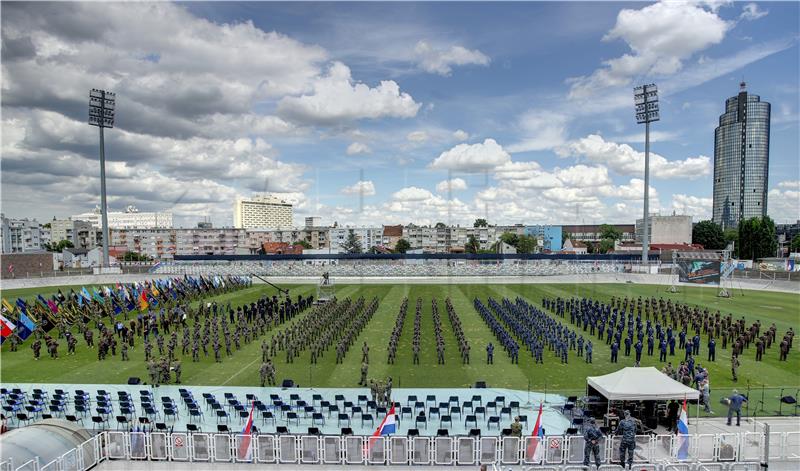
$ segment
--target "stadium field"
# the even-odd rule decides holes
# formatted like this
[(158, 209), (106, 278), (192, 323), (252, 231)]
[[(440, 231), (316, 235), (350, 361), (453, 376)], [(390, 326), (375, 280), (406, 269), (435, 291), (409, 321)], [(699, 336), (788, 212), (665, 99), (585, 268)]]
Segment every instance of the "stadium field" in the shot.
[[(480, 380), (493, 387), (578, 394), (584, 390), (587, 376), (602, 375), (634, 363), (633, 355), (626, 357), (620, 350), (619, 363), (611, 364), (609, 347), (594, 337), (594, 362), (590, 365), (570, 351), (569, 363), (565, 366), (549, 351), (545, 351), (544, 365), (535, 365), (530, 353), (523, 347), (518, 364), (512, 364), (474, 308), (472, 299), (479, 298), (486, 304), (489, 297), (496, 299), (522, 297), (541, 309), (542, 296), (563, 297), (583, 296), (607, 302), (613, 296), (643, 297), (652, 296), (703, 307), (752, 322), (761, 319), (763, 330), (776, 323), (779, 339), (790, 326), (796, 330), (800, 325), (800, 311), (797, 294), (737, 290), (731, 299), (717, 298), (715, 288), (681, 287), (679, 293), (667, 293), (664, 286), (629, 284), (420, 285), (351, 285), (336, 286), (337, 298), (377, 297), (381, 305), (348, 352), (343, 364), (335, 364), (335, 352), (332, 348), (314, 365), (310, 365), (308, 349), (293, 364), (287, 364), (285, 352), (279, 352), (275, 359), (277, 379), (291, 378), (302, 386), (329, 387), (358, 387), (361, 362), (361, 346), (365, 340), (370, 348), (369, 378), (393, 377), (395, 387), (468, 387)], [(130, 353), (131, 361), (121, 362), (118, 355), (102, 362), (97, 360), (96, 350), (89, 350), (81, 337), (75, 355), (67, 356), (64, 341), (59, 351), (61, 358), (51, 359), (43, 352), (40, 361), (34, 361), (28, 341), (15, 352), (9, 352), (7, 344), (3, 346), (1, 371), (3, 384), (17, 383), (86, 384), (122, 383), (132, 376), (148, 378), (140, 339)], [(787, 362), (779, 361), (777, 344), (767, 351), (762, 362), (755, 362), (755, 349), (752, 345), (742, 355), (738, 383), (732, 383), (730, 367), (730, 348), (723, 350), (718, 343), (716, 362), (707, 362), (706, 336), (702, 336), (698, 363), (709, 369), (713, 402), (719, 409), (718, 398), (735, 387), (744, 393), (750, 386), (752, 399), (759, 400), (764, 386), (765, 414), (777, 410), (780, 388), (787, 388), (786, 394), (795, 394), (800, 384), (800, 356), (794, 347)], [(197, 363), (191, 362), (191, 354), (182, 359), (183, 384), (259, 386), (260, 339), (244, 346), (220, 364), (214, 363), (213, 354)], [(455, 338), (444, 307), (445, 297), (451, 298), (471, 347), (471, 365), (462, 365)], [(395, 365), (387, 364), (387, 346), (402, 300), (407, 295), (409, 307)], [(256, 284), (249, 288), (208, 299), (234, 306), (276, 293), (268, 285)], [(446, 350), (446, 365), (437, 365), (430, 300), (438, 298)], [(421, 356), (419, 365), (412, 365), (411, 348), (415, 302), (419, 296), (423, 301)], [(33, 298), (38, 294), (55, 293), (59, 287), (38, 289), (4, 290), (2, 294), (5, 299)], [(316, 293), (315, 285), (289, 285), (292, 296)], [(653, 356), (642, 355), (642, 366), (662, 367), (657, 350)], [(493, 365), (486, 365), (485, 347), (491, 340), (496, 346)], [(676, 348), (676, 355), (668, 358), (677, 366), (684, 355)], [(308, 309), (280, 329), (309, 314)], [(569, 324), (569, 316), (561, 321)]]

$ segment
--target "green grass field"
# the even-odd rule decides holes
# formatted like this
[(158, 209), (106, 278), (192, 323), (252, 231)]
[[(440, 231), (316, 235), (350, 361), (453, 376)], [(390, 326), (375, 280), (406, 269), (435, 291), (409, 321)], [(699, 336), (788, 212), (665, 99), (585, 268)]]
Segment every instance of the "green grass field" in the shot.
[[(360, 346), (365, 340), (371, 348), (369, 375), (372, 379), (393, 376), (395, 387), (468, 387), (478, 380), (486, 381), (490, 386), (578, 394), (584, 390), (587, 376), (602, 375), (633, 364), (635, 358), (620, 356), (619, 363), (612, 366), (608, 347), (595, 339), (594, 364), (588, 365), (571, 353), (569, 365), (563, 365), (546, 350), (544, 365), (534, 365), (529, 352), (521, 349), (519, 365), (512, 365), (502, 349), (496, 348), (494, 365), (485, 365), (485, 347), (489, 341), (498, 343), (472, 306), (473, 297), (485, 299), (521, 296), (539, 307), (543, 296), (585, 296), (606, 301), (612, 296), (655, 296), (703, 306), (752, 321), (759, 319), (767, 327), (774, 321), (780, 336), (790, 327), (800, 328), (800, 304), (796, 294), (751, 291), (737, 292), (732, 299), (717, 298), (715, 288), (682, 288), (680, 293), (666, 293), (663, 286), (624, 284), (593, 285), (589, 284), (529, 284), (525, 285), (337, 285), (338, 298), (363, 296), (368, 300), (377, 295), (380, 301), (379, 309), (352, 347), (343, 364), (335, 364), (335, 353), (330, 349), (317, 365), (310, 365), (308, 350), (290, 366), (285, 363), (285, 354), (281, 351), (275, 359), (278, 379), (291, 378), (302, 386), (331, 387), (357, 387), (360, 368)], [(131, 352), (131, 362), (121, 362), (118, 356), (102, 362), (96, 360), (96, 350), (88, 350), (81, 338), (75, 356), (66, 356), (66, 344), (62, 341), (59, 360), (47, 358), (43, 349), (41, 361), (34, 362), (28, 342), (13, 354), (3, 345), (0, 371), (3, 383), (123, 383), (131, 376), (147, 377), (141, 340)], [(755, 350), (752, 346), (742, 357), (738, 384), (732, 382), (730, 372), (730, 350), (718, 349), (716, 362), (706, 362), (706, 341), (703, 337), (699, 363), (710, 370), (712, 394), (717, 397), (735, 387), (744, 392), (750, 384), (754, 400), (760, 400), (762, 385), (765, 389), (766, 414), (777, 409), (780, 387), (793, 395), (800, 386), (800, 357), (796, 344), (787, 362), (779, 362), (777, 345), (767, 351), (762, 362), (755, 363)], [(243, 347), (220, 365), (213, 362), (213, 356), (192, 364), (190, 355), (183, 360), (183, 384), (224, 385), (259, 385), (260, 340)], [(462, 365), (453, 333), (444, 308), (444, 298), (450, 296), (472, 348), (471, 365)], [(409, 296), (409, 309), (395, 365), (386, 363), (387, 342), (394, 325), (401, 301)], [(446, 348), (446, 365), (436, 365), (431, 304), (433, 296), (439, 298)], [(421, 365), (413, 366), (411, 359), (414, 307), (417, 296), (423, 298)], [(217, 302), (241, 304), (275, 292), (266, 285), (256, 285), (251, 288), (217, 297)], [(38, 293), (56, 293), (56, 287), (42, 290), (5, 290), (2, 294), (6, 299), (33, 298)], [(314, 293), (316, 288), (311, 285), (291, 285), (291, 294)], [(657, 352), (653, 357), (643, 355), (642, 365), (661, 367)], [(676, 366), (683, 357), (677, 355), (669, 358)]]

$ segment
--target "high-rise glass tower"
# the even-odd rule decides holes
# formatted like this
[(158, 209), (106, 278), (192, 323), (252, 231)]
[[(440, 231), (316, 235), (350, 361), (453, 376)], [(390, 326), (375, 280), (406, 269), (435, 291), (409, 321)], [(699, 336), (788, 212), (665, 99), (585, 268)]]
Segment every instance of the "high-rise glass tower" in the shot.
[(746, 84), (742, 81), (739, 94), (726, 100), (725, 112), (719, 117), (719, 125), (715, 130), (713, 205), (713, 221), (721, 225), (724, 229), (737, 227), (739, 221), (766, 215), (768, 179), (770, 119), (770, 103), (762, 102), (758, 95), (749, 94), (746, 90)]

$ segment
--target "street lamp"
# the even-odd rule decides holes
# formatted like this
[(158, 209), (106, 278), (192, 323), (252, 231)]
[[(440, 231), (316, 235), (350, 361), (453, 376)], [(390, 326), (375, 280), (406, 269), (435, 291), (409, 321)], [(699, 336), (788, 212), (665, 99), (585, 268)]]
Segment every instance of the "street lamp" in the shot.
[(656, 84), (650, 84), (639, 86), (634, 88), (634, 97), (635, 103), (637, 124), (645, 124), (646, 133), (645, 140), (644, 195), (644, 214), (642, 234), (642, 263), (646, 265), (648, 261), (649, 245), (649, 229), (648, 225), (649, 217), (649, 157), (650, 135), (650, 123), (659, 120), (658, 90)]
[(106, 190), (105, 165), (104, 144), (104, 128), (113, 128), (115, 108), (115, 93), (97, 89), (91, 89), (89, 95), (89, 125), (99, 127), (100, 155), (101, 198), (103, 250), (103, 258), (102, 267), (107, 268), (110, 266), (109, 261), (109, 248), (110, 240), (108, 222)]

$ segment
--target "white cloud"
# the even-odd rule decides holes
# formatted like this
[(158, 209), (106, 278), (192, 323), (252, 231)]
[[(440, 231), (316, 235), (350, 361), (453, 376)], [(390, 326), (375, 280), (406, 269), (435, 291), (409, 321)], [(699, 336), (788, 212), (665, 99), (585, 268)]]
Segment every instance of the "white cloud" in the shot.
[(374, 119), (387, 117), (400, 118), (410, 118), (416, 116), (421, 104), (415, 102), (409, 93), (401, 92), (398, 84), (392, 80), (383, 81), (373, 89), (364, 83), (353, 83), (350, 68), (340, 62), (334, 62), (329, 69), (327, 75), (316, 80), (313, 84), (313, 93), (297, 97), (289, 96), (282, 98), (278, 104), (278, 115), (295, 122), (322, 125), (332, 125), (350, 122), (361, 119)]
[(392, 194), (392, 199), (399, 202), (408, 201), (420, 201), (435, 197), (429, 190), (427, 190), (412, 186), (403, 188)]
[(800, 190), (800, 180), (790, 180), (786, 181), (782, 181), (777, 184), (778, 187), (784, 189), (793, 189)]
[(560, 145), (566, 141), (567, 129), (566, 129), (569, 119), (566, 115), (559, 113), (546, 110), (537, 109), (528, 111), (520, 117), (519, 122), (520, 132), (523, 137), (521, 141), (508, 146), (508, 150), (513, 153), (551, 149)]
[(604, 62), (604, 66), (596, 70), (590, 75), (570, 79), (571, 87), (570, 98), (586, 98), (607, 87), (627, 86), (633, 77), (672, 75), (680, 70), (684, 61), (696, 53), (722, 41), (727, 31), (732, 25), (717, 15), (715, 8), (696, 3), (663, 1), (636, 10), (624, 9), (619, 12), (615, 26), (603, 37), (604, 42), (622, 38), (632, 51)]
[(773, 187), (768, 194), (768, 214), (778, 223), (790, 223), (800, 220), (800, 190), (794, 189), (781, 190)]
[(372, 196), (376, 194), (375, 186), (373, 182), (369, 180), (364, 181), (359, 181), (352, 185), (345, 187), (340, 190), (341, 193), (347, 195), (355, 195)]
[(454, 139), (455, 139), (460, 142), (462, 141), (466, 141), (470, 137), (468, 133), (460, 129), (459, 129), (452, 133)]
[(460, 178), (455, 178), (448, 180), (444, 180), (440, 182), (436, 185), (436, 191), (440, 193), (446, 193), (449, 191), (462, 191), (468, 188), (466, 181)]
[(478, 50), (470, 50), (461, 46), (441, 47), (432, 45), (425, 41), (420, 41), (415, 45), (414, 53), (419, 67), (424, 71), (444, 76), (450, 76), (453, 66), (476, 65), (487, 66), (490, 62), (490, 58)]
[[(672, 131), (660, 131), (656, 130), (654, 131), (650, 131), (650, 142), (666, 142), (676, 140), (680, 135), (680, 133)], [(643, 131), (630, 134), (618, 136), (609, 137), (609, 141), (614, 141), (626, 143), (644, 143), (645, 139), (645, 133)]]
[(347, 155), (354, 155), (370, 153), (371, 149), (367, 145), (360, 142), (354, 142), (347, 146), (346, 151)]
[(768, 10), (760, 10), (756, 3), (748, 3), (741, 9), (743, 10), (740, 16), (740, 20), (750, 20), (748, 21), (756, 20), (768, 15)]
[(506, 163), (510, 162), (510, 155), (494, 139), (486, 138), (483, 143), (469, 144), (459, 144), (449, 150), (442, 153), (428, 166), (433, 169), (445, 169), (462, 171), (467, 172), (477, 172), (492, 169)]
[(407, 140), (413, 142), (425, 142), (429, 137), (428, 133), (424, 131), (418, 130), (420, 131), (416, 131), (410, 132), (407, 136)]
[[(563, 148), (559, 149), (559, 154), (563, 156), (571, 156), (586, 157), (591, 161), (607, 165), (614, 171), (623, 175), (644, 175), (644, 152), (639, 152), (628, 145), (605, 141), (602, 136), (592, 134), (584, 138), (572, 142)], [(662, 156), (651, 152), (650, 157), (650, 168), (652, 177), (661, 179), (680, 178), (694, 179), (711, 173), (711, 159), (705, 156), (689, 157), (684, 160), (668, 160)]]
[(693, 216), (693, 221), (707, 220), (711, 218), (712, 214), (713, 198), (707, 197), (699, 197), (691, 195), (681, 194), (673, 194), (672, 199), (671, 209), (679, 214), (689, 215)]

